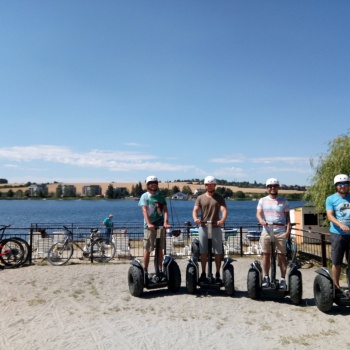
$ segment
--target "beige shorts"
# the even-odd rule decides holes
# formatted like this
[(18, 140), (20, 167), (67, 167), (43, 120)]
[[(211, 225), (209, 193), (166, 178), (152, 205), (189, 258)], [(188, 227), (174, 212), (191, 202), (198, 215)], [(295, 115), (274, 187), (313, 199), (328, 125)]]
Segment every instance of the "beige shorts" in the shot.
[[(151, 230), (145, 229), (144, 232), (143, 245), (144, 249), (151, 252), (152, 251), (155, 249), (156, 241), (157, 230)], [(163, 231), (160, 238), (160, 247), (161, 249), (165, 249), (165, 229), (162, 229)]]
[[(275, 244), (277, 252), (277, 253), (285, 255), (286, 253), (286, 238), (285, 233), (274, 234), (275, 240)], [(260, 242), (263, 254), (264, 253), (271, 253), (271, 251), (270, 236), (268, 232), (264, 231), (261, 233)]]

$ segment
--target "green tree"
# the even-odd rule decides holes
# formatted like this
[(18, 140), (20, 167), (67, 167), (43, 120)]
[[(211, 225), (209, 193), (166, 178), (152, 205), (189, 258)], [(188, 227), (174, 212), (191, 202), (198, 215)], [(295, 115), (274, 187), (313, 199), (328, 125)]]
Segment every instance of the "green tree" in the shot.
[(57, 198), (61, 198), (62, 196), (62, 185), (58, 185), (56, 188), (55, 193), (55, 197)]
[(311, 180), (311, 185), (307, 190), (304, 199), (315, 206), (316, 212), (320, 213), (325, 212), (325, 201), (328, 196), (335, 192), (335, 188), (333, 182), (334, 176), (338, 174), (350, 174), (350, 138), (349, 134), (340, 136), (330, 142), (328, 151), (320, 156), (316, 165), (312, 159), (311, 162), (311, 166), (314, 170), (314, 174)]
[(15, 192), (15, 197), (18, 198), (23, 198), (24, 194), (23, 190), (20, 189)]
[(244, 199), (246, 196), (244, 192), (242, 191), (236, 191), (235, 194), (235, 198), (240, 199)]
[(142, 185), (140, 181), (137, 185), (133, 186), (132, 187), (131, 194), (135, 197), (140, 197), (144, 192), (142, 188)]
[(172, 194), (176, 194), (176, 193), (180, 192), (180, 190), (178, 186), (173, 186), (172, 188), (172, 192), (171, 190)]
[(11, 188), (9, 191), (8, 190), (6, 196), (9, 197), (14, 197), (14, 192)]
[(8, 180), (3, 178), (0, 178), (0, 184), (7, 184), (8, 182)]
[(183, 185), (182, 192), (183, 193), (187, 195), (192, 195), (193, 193), (190, 186), (185, 185), (184, 187)]
[(229, 188), (225, 188), (224, 197), (227, 198), (233, 197), (233, 191)]
[(109, 199), (113, 199), (114, 197), (114, 189), (112, 184), (109, 184), (109, 185), (106, 191), (105, 196), (105, 197)]

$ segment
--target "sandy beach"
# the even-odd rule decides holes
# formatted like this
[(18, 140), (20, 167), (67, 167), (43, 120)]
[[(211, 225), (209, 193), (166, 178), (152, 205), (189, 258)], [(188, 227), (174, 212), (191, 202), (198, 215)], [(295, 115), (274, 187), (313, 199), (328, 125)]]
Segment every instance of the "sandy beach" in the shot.
[(62, 349), (183, 349), (321, 349), (328, 348), (332, 343), (332, 348), (345, 349), (350, 347), (350, 342), (347, 333), (350, 316), (350, 308), (334, 306), (329, 314), (321, 313), (315, 306), (312, 289), (316, 266), (304, 265), (302, 271), (304, 292), (302, 305), (298, 306), (293, 305), (288, 297), (277, 299), (263, 297), (259, 300), (252, 300), (247, 297), (246, 286), (247, 273), (253, 257), (238, 258), (234, 263), (235, 271), (235, 297), (227, 297), (223, 288), (221, 291), (201, 291), (196, 295), (188, 295), (185, 286), (185, 271), (187, 259), (177, 259), (183, 276), (179, 294), (170, 294), (166, 289), (145, 291), (141, 298), (132, 297), (128, 291), (127, 277), (130, 261), (122, 261), (105, 264), (79, 264), (75, 262), (63, 267), (54, 267), (43, 263), (11, 270), (1, 270), (2, 284), (2, 313), (0, 331), (0, 348), (37, 350)]

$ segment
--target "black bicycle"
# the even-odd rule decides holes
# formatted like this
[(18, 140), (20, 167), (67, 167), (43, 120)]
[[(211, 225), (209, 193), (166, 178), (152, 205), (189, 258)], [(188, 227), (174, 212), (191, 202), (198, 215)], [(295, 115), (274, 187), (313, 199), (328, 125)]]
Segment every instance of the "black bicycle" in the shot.
[(66, 264), (71, 258), (73, 254), (73, 245), (75, 245), (78, 249), (82, 251), (84, 258), (92, 258), (92, 260), (99, 263), (108, 262), (114, 258), (116, 248), (113, 242), (109, 241), (108, 242), (100, 236), (97, 229), (90, 229), (90, 238), (86, 239), (86, 244), (82, 249), (73, 239), (73, 232), (63, 225), (65, 231), (65, 235), (64, 239), (60, 242), (54, 243), (49, 250), (48, 255), (48, 260), (52, 265), (57, 266), (61, 266)]
[(24, 264), (25, 260), (27, 256), (24, 248), (22, 244), (18, 238), (7, 238), (3, 239), (4, 234), (6, 229), (12, 225), (0, 225), (0, 261), (4, 266), (6, 268), (11, 268), (18, 267)]

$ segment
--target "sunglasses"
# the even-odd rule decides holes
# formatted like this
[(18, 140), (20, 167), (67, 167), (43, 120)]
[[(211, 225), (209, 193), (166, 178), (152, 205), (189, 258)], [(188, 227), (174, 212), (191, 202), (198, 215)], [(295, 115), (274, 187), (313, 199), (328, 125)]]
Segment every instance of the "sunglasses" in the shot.
[(156, 181), (152, 181), (148, 182), (148, 185), (158, 184), (158, 182)]
[(278, 185), (268, 185), (267, 188), (273, 188), (271, 187), (277, 188), (280, 186)]
[(337, 186), (343, 186), (348, 187), (349, 185), (349, 183), (347, 182), (343, 183), (337, 183)]

